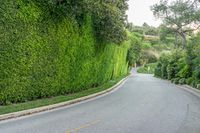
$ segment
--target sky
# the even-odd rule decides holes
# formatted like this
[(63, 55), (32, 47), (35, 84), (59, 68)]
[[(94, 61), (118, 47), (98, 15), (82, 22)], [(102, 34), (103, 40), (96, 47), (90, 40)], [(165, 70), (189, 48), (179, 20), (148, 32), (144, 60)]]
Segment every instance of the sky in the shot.
[(161, 24), (161, 20), (156, 19), (153, 15), (152, 11), (150, 10), (150, 6), (155, 5), (153, 4), (159, 3), (160, 0), (129, 0), (128, 5), (129, 3), (129, 10), (127, 12), (128, 17), (128, 21), (134, 23), (132, 24), (140, 26), (145, 22), (149, 25), (157, 27), (158, 26)]

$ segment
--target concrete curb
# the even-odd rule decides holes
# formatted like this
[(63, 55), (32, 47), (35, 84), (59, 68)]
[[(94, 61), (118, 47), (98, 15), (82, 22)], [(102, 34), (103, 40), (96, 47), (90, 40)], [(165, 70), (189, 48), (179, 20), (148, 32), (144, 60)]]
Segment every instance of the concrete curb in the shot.
[(178, 87), (196, 96), (200, 98), (200, 90), (194, 88), (188, 85), (175, 85)]
[(6, 120), (19, 117), (29, 115), (34, 114), (45, 111), (56, 109), (58, 108), (67, 106), (77, 103), (87, 100), (100, 96), (104, 94), (106, 94), (114, 90), (124, 82), (129, 76), (126, 77), (121, 80), (116, 84), (108, 89), (104, 90), (104, 91), (93, 94), (86, 96), (76, 99), (60, 103), (46, 106), (36, 108), (32, 109), (25, 110), (17, 112), (15, 112), (7, 114), (0, 115), (0, 121)]
[(167, 82), (176, 86), (181, 89), (190, 93), (200, 98), (200, 90), (197, 89), (185, 84), (186, 85), (181, 85), (173, 83), (169, 80), (167, 79), (163, 79), (156, 77), (154, 78), (157, 78), (161, 80), (167, 81)]
[(182, 85), (185, 87), (194, 91), (198, 93), (200, 93), (200, 90), (192, 87), (193, 86), (186, 85)]

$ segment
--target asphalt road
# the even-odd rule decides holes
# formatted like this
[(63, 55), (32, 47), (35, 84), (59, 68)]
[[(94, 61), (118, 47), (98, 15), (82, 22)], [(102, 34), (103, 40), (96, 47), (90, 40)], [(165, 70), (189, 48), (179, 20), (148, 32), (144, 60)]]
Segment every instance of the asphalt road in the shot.
[(33, 115), (0, 122), (0, 133), (200, 133), (200, 98), (188, 92), (181, 89), (167, 81), (162, 80), (155, 78), (151, 75), (139, 74), (132, 74), (123, 85), (120, 86), (118, 90), (102, 97), (67, 107), (51, 111), (49, 111)]

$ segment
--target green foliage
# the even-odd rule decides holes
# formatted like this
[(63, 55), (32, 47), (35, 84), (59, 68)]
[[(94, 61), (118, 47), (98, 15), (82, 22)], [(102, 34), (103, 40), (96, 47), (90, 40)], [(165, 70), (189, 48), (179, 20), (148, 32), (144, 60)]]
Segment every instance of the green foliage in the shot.
[(135, 26), (131, 23), (127, 23), (126, 26), (127, 29), (131, 32), (136, 32), (140, 34), (145, 35), (157, 36), (158, 34), (158, 29), (152, 26), (150, 26), (146, 23), (145, 23), (141, 26)]
[(126, 40), (127, 38), (126, 32), (124, 27), (125, 27), (126, 14), (125, 13), (128, 8), (127, 0), (117, 0), (113, 1), (101, 0), (28, 0), (29, 2), (33, 1), (37, 6), (41, 8), (41, 10), (46, 11), (44, 15), (46, 16), (48, 14), (50, 18), (57, 22), (61, 21), (67, 17), (74, 18), (79, 25), (80, 26), (82, 26), (85, 14), (90, 14), (92, 17), (92, 26), (97, 40), (104, 41), (110, 43), (114, 43), (119, 44)]
[(140, 61), (140, 62), (142, 65), (148, 63), (153, 63), (157, 62), (157, 58), (154, 52), (150, 50), (143, 50), (141, 54)]
[(171, 83), (179, 84), (179, 82), (180, 78), (175, 78), (171, 80), (173, 82)]
[(160, 62), (158, 62), (154, 72), (154, 75), (157, 77), (161, 77), (161, 71), (162, 63)]
[(143, 30), (145, 35), (150, 35), (154, 36), (158, 35), (158, 33), (157, 28), (150, 26), (146, 23), (144, 23), (142, 27)]
[(142, 45), (142, 49), (148, 49), (152, 48), (152, 46), (150, 42), (143, 42)]
[(173, 51), (169, 58), (169, 60), (167, 68), (167, 75), (168, 73), (167, 79), (171, 79), (174, 78), (179, 77), (183, 78), (185, 76), (177, 76), (178, 73), (181, 69), (185, 65), (183, 57), (183, 54), (180, 48), (179, 51), (177, 48), (177, 50)]
[(138, 26), (133, 26), (132, 22), (131, 24), (130, 22), (127, 27), (127, 28), (129, 31), (137, 33), (143, 35), (144, 31), (144, 29), (142, 27)]
[(196, 86), (196, 88), (200, 90), (200, 84), (199, 82)]
[(181, 85), (186, 83), (186, 79), (184, 78), (183, 78), (179, 80), (179, 84), (181, 84)]
[(128, 51), (127, 59), (129, 63), (129, 66), (131, 66), (139, 61), (141, 54), (141, 39), (136, 35), (138, 34), (132, 33), (131, 32), (129, 36), (130, 44), (131, 45)]
[[(143, 65), (150, 63), (153, 63), (157, 61), (159, 57), (162, 53), (170, 51), (173, 47), (174, 48), (172, 44), (174, 41), (174, 39), (170, 36), (166, 38), (167, 43), (160, 40), (159, 35), (159, 33), (160, 27), (157, 28), (149, 26), (147, 23), (144, 23), (143, 26), (135, 26), (131, 23), (127, 23), (126, 28), (135, 36), (140, 39), (140, 45), (136, 45), (141, 48), (137, 49), (138, 48), (131, 48), (129, 51), (129, 56), (127, 56), (133, 59), (128, 59), (133, 61), (129, 63), (131, 64), (130, 65), (136, 64), (140, 66)], [(135, 60), (135, 56), (136, 57), (135, 54), (139, 55)]]
[(92, 4), (93, 5), (91, 10), (93, 15), (92, 15), (94, 23), (93, 24), (95, 31), (96, 36), (98, 40), (102, 40), (119, 44), (125, 40), (126, 40), (127, 37), (125, 28), (125, 23), (124, 23), (126, 19), (125, 11), (128, 9), (127, 0), (117, 0), (113, 1), (101, 0), (102, 1), (96, 0), (95, 5), (93, 1)]
[(120, 77), (118, 78), (110, 81), (97, 87), (91, 88), (75, 93), (68, 95), (70, 96), (63, 95), (47, 98), (35, 100), (33, 101), (29, 101), (22, 103), (13, 104), (1, 106), (0, 111), (0, 115), (5, 114), (21, 111), (29, 109), (37, 108), (39, 107), (46, 106), (59, 103), (68, 101), (79, 98), (90, 95), (95, 93), (100, 92), (107, 89), (111, 87), (122, 79), (124, 77)]
[(199, 53), (200, 49), (200, 33), (197, 34), (197, 35), (192, 38), (191, 39), (188, 46), (187, 47), (187, 55), (188, 55), (186, 59), (187, 63), (190, 67), (192, 71), (192, 74), (195, 78), (199, 80), (200, 78), (200, 51)]
[(173, 52), (167, 55), (162, 55), (159, 60), (158, 64), (155, 71), (155, 75), (158, 77), (162, 77), (163, 78), (173, 80), (171, 81), (177, 83), (181, 84), (185, 84), (186, 83), (194, 87), (198, 88), (200, 86), (198, 85), (200, 82), (200, 52), (199, 54), (200, 48), (200, 34), (197, 34), (197, 35), (191, 38), (187, 47), (186, 50), (181, 49), (177, 49)]
[[(81, 1), (72, 1), (64, 0), (57, 3), (52, 3), (46, 0), (41, 1), (37, 0), (15, 0), (5, 0), (0, 2), (1, 9), (0, 12), (0, 37), (1, 51), (0, 55), (1, 63), (0, 68), (1, 72), (0, 93), (0, 105), (4, 104), (22, 102), (36, 99), (49, 97), (66, 94), (70, 94), (84, 90), (91, 87), (94, 87), (123, 75), (127, 74), (128, 64), (126, 59), (129, 42), (124, 42), (119, 46), (113, 43), (100, 43), (100, 41), (95, 39), (93, 24), (93, 19), (89, 13), (83, 12), (79, 14), (67, 13), (71, 12), (71, 8), (75, 11), (79, 6)], [(67, 10), (68, 5), (73, 7), (71, 7)]]
[(188, 77), (190, 78), (186, 79), (186, 84), (191, 85), (192, 81), (196, 80), (192, 77)]
[[(165, 33), (169, 31), (175, 34), (175, 41), (176, 41), (175, 45), (177, 45), (178, 41), (178, 37), (181, 37), (181, 42), (183, 47), (185, 48), (187, 43), (186, 34), (187, 33), (189, 33), (195, 29), (187, 28), (192, 26), (190, 25), (192, 24), (196, 24), (198, 28), (199, 27), (200, 17), (200, 1), (198, 0), (190, 0), (188, 1), (184, 0), (180, 0), (169, 2), (169, 0), (161, 0), (159, 4), (156, 4), (151, 7), (151, 9), (156, 17), (161, 18), (166, 26), (167, 28), (164, 30), (162, 31)], [(160, 36), (163, 37), (160, 39), (164, 39), (164, 36)]]
[(156, 66), (155, 72), (155, 76), (160, 77), (166, 79), (168, 77), (167, 68), (169, 61), (169, 55), (167, 54), (162, 54), (158, 61), (157, 68)]
[(170, 42), (173, 43), (175, 41), (173, 37), (174, 37), (173, 32), (172, 30), (164, 25), (160, 25), (162, 26), (159, 26), (159, 33), (160, 41), (165, 42), (163, 43), (169, 44)]
[(157, 63), (152, 63), (144, 65), (144, 67), (141, 67), (137, 69), (137, 72), (140, 73), (153, 74), (154, 74), (156, 66), (157, 66)]

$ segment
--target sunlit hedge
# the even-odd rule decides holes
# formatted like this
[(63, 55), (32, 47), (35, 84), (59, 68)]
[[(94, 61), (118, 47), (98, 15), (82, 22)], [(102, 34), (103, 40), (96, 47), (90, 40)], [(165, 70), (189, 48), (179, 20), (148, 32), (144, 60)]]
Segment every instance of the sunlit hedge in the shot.
[(83, 18), (83, 22), (81, 25), (74, 19), (69, 16), (64, 19), (58, 20), (51, 19), (51, 16), (33, 3), (31, 2), (24, 3), (20, 0), (15, 1), (11, 0), (4, 0), (0, 2), (1, 9), (0, 12), (0, 39), (1, 51), (0, 55), (1, 63), (0, 68), (1, 72), (0, 77), (1, 77), (0, 88), (0, 104), (4, 104), (20, 102), (42, 98), (74, 93), (88, 88), (97, 86), (109, 81), (110, 80), (127, 74), (128, 64), (126, 60), (128, 45), (125, 41), (122, 45), (118, 45), (106, 43), (95, 40), (90, 14), (85, 14)]

